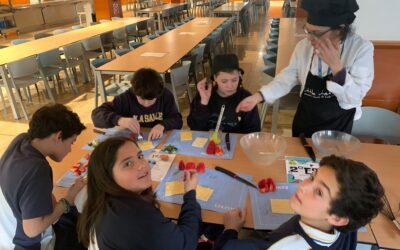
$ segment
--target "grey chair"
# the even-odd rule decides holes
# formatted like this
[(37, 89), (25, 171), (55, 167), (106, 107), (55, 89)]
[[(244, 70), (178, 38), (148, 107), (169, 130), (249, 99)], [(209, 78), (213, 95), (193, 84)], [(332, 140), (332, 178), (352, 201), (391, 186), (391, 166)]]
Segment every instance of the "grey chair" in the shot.
[(400, 114), (382, 108), (374, 107), (362, 107), (362, 115), (360, 119), (354, 121), (353, 125), (352, 134), (359, 137), (364, 137), (375, 138), (383, 140), (388, 143), (393, 144), (400, 144)]
[(53, 35), (56, 35), (64, 33), (70, 31), (67, 29), (55, 29), (57, 30), (53, 30), (52, 34), (53, 32)]
[(63, 49), (67, 65), (68, 68), (72, 69), (74, 76), (77, 80), (78, 82), (77, 71), (77, 67), (79, 67), (79, 69), (82, 81), (83, 82), (91, 81), (91, 76), (89, 62), (81, 42), (77, 42), (63, 47)]
[(37, 33), (33, 35), (33, 36), (35, 40), (51, 36), (54, 34), (43, 32), (41, 33)]
[[(95, 108), (99, 107), (98, 106), (98, 102), (99, 88), (98, 80), (95, 73), (96, 69), (109, 62), (113, 60), (105, 58), (104, 58), (98, 58), (90, 62), (91, 68), (95, 76), (94, 81), (95, 79), (95, 99), (94, 97), (95, 104)], [(110, 76), (101, 74), (102, 80), (104, 84), (104, 81), (110, 78)]]
[(182, 65), (170, 69), (170, 74), (171, 82), (166, 82), (166, 86), (173, 94), (178, 110), (179, 112), (180, 110), (179, 105), (178, 98), (186, 93), (188, 97), (189, 103), (189, 105), (192, 100), (192, 96), (191, 93), (189, 89), (189, 82), (188, 84), (189, 76), (189, 71), (191, 62), (189, 61), (184, 61), (183, 60)]
[(91, 59), (92, 58), (97, 58), (101, 55), (104, 58), (106, 58), (106, 55), (102, 45), (102, 42), (100, 36), (96, 36), (81, 41), (83, 46), (84, 47), (87, 58)]
[(116, 49), (123, 48), (128, 48), (129, 45), (128, 44), (127, 35), (124, 27), (119, 29), (113, 31), (113, 33), (114, 45)]

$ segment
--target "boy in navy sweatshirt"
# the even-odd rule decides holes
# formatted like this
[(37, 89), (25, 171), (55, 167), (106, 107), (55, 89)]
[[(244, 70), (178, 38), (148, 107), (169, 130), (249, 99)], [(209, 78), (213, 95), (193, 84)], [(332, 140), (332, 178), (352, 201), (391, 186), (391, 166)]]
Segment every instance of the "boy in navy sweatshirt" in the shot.
[(179, 129), (182, 127), (182, 117), (177, 108), (172, 94), (168, 89), (164, 87), (164, 83), (162, 78), (155, 70), (148, 68), (142, 68), (136, 72), (131, 81), (132, 87), (131, 89), (114, 98), (113, 102), (107, 102), (92, 111), (92, 119), (95, 126), (101, 128), (110, 128), (116, 126), (121, 126), (127, 128), (133, 132), (140, 132), (140, 127), (152, 128), (149, 134), (149, 140), (160, 138), (166, 130)]
[(382, 197), (384, 196), (384, 190), (375, 172), (362, 163), (332, 155), (322, 159), (318, 171), (310, 178), (301, 183), (290, 201), (291, 207), (297, 214), (277, 229), (268, 234), (264, 240), (238, 240), (238, 232), (244, 223), (245, 213), (239, 209), (234, 209), (226, 214), (224, 220), (225, 230), (215, 245), (213, 249), (235, 250), (244, 249), (248, 250), (259, 249), (294, 249), (298, 250), (313, 249), (332, 249), (349, 250), (356, 249), (357, 241), (357, 229), (371, 221), (383, 207)]

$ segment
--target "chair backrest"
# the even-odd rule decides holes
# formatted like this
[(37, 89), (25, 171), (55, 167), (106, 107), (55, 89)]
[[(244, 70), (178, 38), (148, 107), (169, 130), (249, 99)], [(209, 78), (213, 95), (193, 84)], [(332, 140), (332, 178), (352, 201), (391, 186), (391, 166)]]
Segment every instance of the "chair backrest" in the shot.
[(400, 114), (381, 108), (375, 107), (362, 107), (362, 115), (360, 119), (355, 121), (353, 125), (352, 134), (356, 136), (364, 136), (382, 139), (390, 143), (395, 144), (400, 144)]
[(154, 18), (153, 17), (147, 20), (147, 25), (149, 34), (156, 34), (154, 33), (156, 29), (155, 22)]
[(44, 33), (37, 33), (33, 35), (33, 36), (35, 40), (47, 37), (54, 35), (53, 34), (42, 32)]
[(94, 36), (96, 37), (89, 38), (81, 41), (83, 46), (86, 51), (91, 51), (95, 50), (100, 49), (102, 48), (102, 44), (101, 41), (100, 36)]
[(67, 29), (57, 29), (53, 31), (53, 35), (55, 35), (67, 32), (70, 30)]
[(13, 78), (18, 78), (23, 77), (30, 76), (34, 74), (38, 74), (39, 72), (39, 67), (37, 61), (36, 56), (31, 56), (26, 58), (7, 64), (7, 67), (9, 72)]
[(196, 65), (198, 65), (202, 63), (204, 56), (204, 52), (206, 44), (202, 43), (200, 44), (198, 44), (195, 49), (191, 50), (193, 51), (197, 54), (196, 61)]
[(15, 39), (11, 41), (12, 46), (13, 45), (16, 45), (24, 43), (30, 41), (27, 39)]
[[(176, 89), (177, 89), (181, 86), (187, 86), (188, 88), (189, 72), (191, 62), (189, 61), (183, 61), (181, 66), (175, 68), (171, 68), (171, 82), (175, 88)], [(186, 87), (185, 89), (182, 89), (181, 93), (176, 92), (178, 93), (175, 94), (179, 95), (185, 91), (186, 91)]]
[(81, 42), (75, 42), (77, 43), (70, 44), (63, 47), (64, 53), (66, 58), (69, 59), (73, 59), (75, 60), (79, 58), (83, 58), (84, 52)]
[(52, 50), (38, 54), (38, 58), (39, 64), (41, 67), (45, 67), (49, 66), (60, 65), (62, 64), (62, 61), (60, 56), (60, 52), (58, 49), (54, 49)]
[(138, 37), (139, 33), (138, 35), (137, 25), (136, 22), (135, 24), (131, 24), (127, 26), (126, 27), (126, 32), (128, 36)]
[(70, 27), (74, 30), (83, 28), (83, 26), (79, 25), (74, 25)]

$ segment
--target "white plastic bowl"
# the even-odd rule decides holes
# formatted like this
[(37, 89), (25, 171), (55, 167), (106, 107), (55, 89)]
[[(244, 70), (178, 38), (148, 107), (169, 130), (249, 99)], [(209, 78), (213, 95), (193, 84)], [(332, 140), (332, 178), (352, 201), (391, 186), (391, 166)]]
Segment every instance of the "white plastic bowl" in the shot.
[(280, 136), (274, 134), (262, 132), (254, 132), (246, 135), (241, 138), (240, 143), (243, 150), (249, 159), (254, 162), (260, 165), (269, 165), (275, 160), (283, 154), (286, 148), (286, 142), (284, 138)]
[(330, 130), (323, 130), (321, 131), (315, 132), (312, 136), (313, 145), (317, 150), (321, 156), (327, 156), (333, 154), (339, 156), (348, 156), (352, 153), (359, 149), (360, 145), (359, 139), (349, 134), (343, 132)]

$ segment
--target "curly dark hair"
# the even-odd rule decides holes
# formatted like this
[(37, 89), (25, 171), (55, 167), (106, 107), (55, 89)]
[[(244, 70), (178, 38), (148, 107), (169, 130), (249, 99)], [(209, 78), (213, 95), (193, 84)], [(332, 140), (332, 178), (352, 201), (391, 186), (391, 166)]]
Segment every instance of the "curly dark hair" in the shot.
[(141, 68), (136, 72), (131, 80), (132, 90), (133, 94), (147, 100), (151, 100), (159, 97), (162, 95), (164, 87), (164, 82), (162, 78), (159, 73), (154, 70), (150, 68)]
[(364, 163), (347, 159), (333, 155), (321, 159), (320, 166), (327, 166), (334, 170), (336, 174), (336, 179), (339, 185), (339, 192), (337, 197), (331, 201), (329, 213), (334, 214), (340, 217), (344, 217), (349, 219), (349, 223), (344, 226), (334, 227), (341, 232), (349, 232), (354, 231), (370, 222), (382, 209), (384, 204), (382, 199), (384, 195), (384, 189), (381, 184), (376, 173), (367, 166)]
[(33, 114), (32, 118), (29, 123), (28, 135), (30, 140), (37, 138), (42, 139), (47, 137), (54, 133), (61, 131), (63, 140), (67, 139), (74, 135), (78, 135), (86, 128), (81, 122), (78, 115), (70, 110), (65, 106), (61, 104), (53, 104), (51, 105), (47, 105), (39, 109)]

